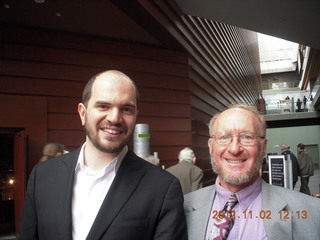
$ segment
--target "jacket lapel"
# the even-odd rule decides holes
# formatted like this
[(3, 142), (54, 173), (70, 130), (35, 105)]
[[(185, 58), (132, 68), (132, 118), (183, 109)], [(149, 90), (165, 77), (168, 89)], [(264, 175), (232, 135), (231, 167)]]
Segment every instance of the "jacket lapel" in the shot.
[(266, 234), (267, 232), (268, 239), (288, 239), (288, 236), (292, 236), (292, 221), (291, 216), (287, 219), (280, 219), (280, 211), (286, 211), (288, 203), (284, 200), (276, 189), (276, 188), (270, 186), (269, 184), (262, 181), (262, 210), (266, 212), (270, 210), (271, 216), (270, 214), (270, 219), (264, 219), (264, 223)]
[(113, 221), (134, 192), (146, 171), (139, 163), (134, 160), (138, 157), (129, 150), (122, 163), (110, 188), (106, 197), (103, 202), (101, 207), (87, 237), (88, 240), (100, 239), (102, 235), (106, 232)]
[(57, 172), (57, 182), (55, 190), (57, 194), (56, 209), (58, 218), (59, 226), (59, 236), (57, 236), (57, 239), (72, 239), (72, 198), (75, 167), (79, 156), (80, 148), (76, 151), (65, 155), (62, 155), (58, 160), (57, 158), (58, 163)]
[(187, 207), (187, 218), (188, 234), (188, 238), (191, 239), (204, 239), (206, 234), (206, 230), (209, 218), (211, 212), (212, 204), (214, 200), (215, 192), (215, 190), (214, 185), (213, 187), (209, 187), (201, 189), (196, 192), (201, 193), (195, 196), (197, 197), (196, 201), (192, 201), (193, 205)]

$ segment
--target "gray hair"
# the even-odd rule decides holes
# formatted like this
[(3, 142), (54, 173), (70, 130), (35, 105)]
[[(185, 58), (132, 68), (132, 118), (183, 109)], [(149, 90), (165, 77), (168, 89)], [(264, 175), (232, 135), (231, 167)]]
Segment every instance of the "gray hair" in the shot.
[(156, 157), (153, 155), (149, 155), (144, 158), (144, 159), (149, 162), (153, 164), (154, 165), (158, 166), (160, 163), (160, 159)]
[(184, 161), (182, 160), (192, 162), (192, 160), (195, 156), (195, 155), (192, 149), (191, 149), (187, 147), (183, 149), (179, 152), (179, 154), (178, 159), (179, 157), (179, 162)]

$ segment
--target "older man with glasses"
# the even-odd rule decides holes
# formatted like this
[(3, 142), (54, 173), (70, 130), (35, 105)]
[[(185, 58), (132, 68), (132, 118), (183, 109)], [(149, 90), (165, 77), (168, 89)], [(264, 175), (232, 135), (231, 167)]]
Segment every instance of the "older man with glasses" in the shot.
[(266, 123), (255, 107), (244, 105), (233, 105), (226, 110), (214, 116), (209, 123), (209, 136), (208, 144), (213, 170), (218, 176), (214, 185), (196, 191), (185, 195), (185, 211), (187, 219), (188, 233), (189, 240), (252, 239), (258, 240), (263, 239), (319, 239), (320, 233), (320, 200), (295, 191), (276, 186), (272, 186), (261, 180), (260, 171), (267, 144), (266, 133)]

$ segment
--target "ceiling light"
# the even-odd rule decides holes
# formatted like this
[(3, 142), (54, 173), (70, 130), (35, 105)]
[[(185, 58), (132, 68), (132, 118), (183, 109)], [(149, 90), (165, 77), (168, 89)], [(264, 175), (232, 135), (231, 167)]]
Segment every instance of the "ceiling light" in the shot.
[(34, 0), (34, 2), (39, 3), (44, 3), (46, 1), (44, 0)]

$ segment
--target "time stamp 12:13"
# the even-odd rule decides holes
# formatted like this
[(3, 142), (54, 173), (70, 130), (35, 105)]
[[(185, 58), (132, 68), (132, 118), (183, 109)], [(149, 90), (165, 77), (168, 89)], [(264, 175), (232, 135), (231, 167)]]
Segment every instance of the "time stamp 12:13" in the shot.
[[(213, 211), (212, 214), (212, 218), (215, 219), (221, 219), (225, 217), (227, 217), (231, 219), (241, 218), (246, 219), (272, 219), (272, 211), (268, 210), (264, 211), (265, 210), (262, 210), (257, 213), (255, 213), (252, 211), (243, 211), (240, 215), (239, 212), (233, 211)], [(289, 211), (283, 210), (285, 211), (280, 211), (278, 212), (280, 220), (281, 219), (289, 219), (293, 218), (302, 219), (306, 219), (308, 218), (308, 214), (306, 210), (293, 211)]]

